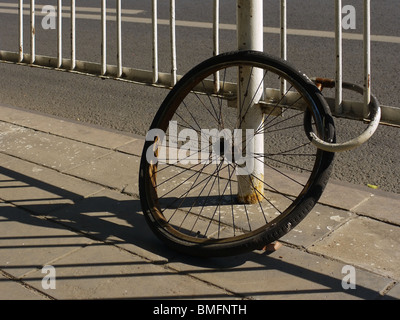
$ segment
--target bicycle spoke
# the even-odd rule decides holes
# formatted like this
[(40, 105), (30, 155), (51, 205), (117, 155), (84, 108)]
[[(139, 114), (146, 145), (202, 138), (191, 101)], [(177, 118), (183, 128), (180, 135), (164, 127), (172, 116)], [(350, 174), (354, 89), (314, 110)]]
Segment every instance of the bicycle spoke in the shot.
[[(164, 109), (157, 114), (159, 118), (153, 121), (155, 127), (168, 129), (163, 142), (158, 152), (160, 163), (140, 170), (145, 180), (140, 190), (145, 214), (154, 216), (148, 222), (155, 225), (153, 229), (162, 238), (189, 252), (194, 248), (206, 253), (212, 246), (219, 253), (225, 254), (223, 248), (228, 247), (228, 253), (247, 248), (247, 243), (258, 248), (270, 230), (284, 231), (283, 221), (295, 221), (290, 217), (306, 210), (292, 210), (303, 205), (303, 197), (310, 197), (310, 189), (315, 187), (314, 179), (319, 183), (323, 152), (312, 146), (304, 129), (311, 124), (314, 130), (320, 133), (326, 130), (320, 116), (313, 116), (322, 106), (313, 104), (316, 100), (305, 78), (296, 71), (289, 75), (290, 66), (279, 69), (283, 61), (275, 61), (270, 67), (269, 59), (256, 52), (243, 53), (239, 52), (209, 59), (219, 61), (215, 66), (211, 64), (202, 71), (201, 68), (193, 69), (192, 74), (184, 77), (173, 89), (174, 93), (169, 95), (162, 105)], [(279, 90), (282, 78), (289, 84), (282, 95)], [(247, 55), (254, 56), (256, 61), (247, 60)], [(269, 234), (268, 239), (274, 238), (275, 234)], [(251, 122), (258, 124), (252, 129)], [(259, 114), (260, 121), (254, 121)], [(246, 174), (242, 178), (237, 174)], [(248, 199), (241, 195), (249, 195)]]

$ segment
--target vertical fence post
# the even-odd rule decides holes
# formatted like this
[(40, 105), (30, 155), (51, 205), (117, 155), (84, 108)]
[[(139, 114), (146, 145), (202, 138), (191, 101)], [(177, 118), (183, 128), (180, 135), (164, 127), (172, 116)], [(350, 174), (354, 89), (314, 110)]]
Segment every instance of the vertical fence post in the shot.
[(106, 33), (106, 0), (102, 0), (101, 3), (101, 16), (102, 32), (101, 57), (101, 75), (105, 75), (106, 73), (106, 63), (107, 59), (106, 52), (107, 43), (106, 42), (107, 38)]
[(71, 0), (71, 65), (70, 69), (73, 70), (76, 68), (76, 5), (75, 0)]
[(61, 68), (62, 64), (62, 0), (58, 0), (57, 5), (57, 68)]
[[(280, 21), (281, 25), (281, 30), (280, 34), (281, 40), (280, 39), (281, 45), (281, 59), (286, 60), (287, 60), (287, 1), (285, 0), (281, 0), (281, 9), (280, 11), (281, 17)], [(286, 91), (287, 84), (285, 80), (281, 78), (281, 89), (280, 87), (282, 97), (285, 95)]]
[(36, 32), (35, 27), (35, 0), (30, 0), (30, 40), (31, 38), (30, 47), (30, 52), (31, 56), (30, 63), (32, 64), (34, 63), (36, 58), (35, 55), (35, 36)]
[[(258, 85), (262, 82), (263, 76), (263, 71), (256, 68), (244, 67), (240, 67), (239, 71), (237, 95), (238, 99), (239, 128), (242, 129), (242, 141), (246, 141), (246, 129), (254, 130), (255, 134), (263, 122), (263, 115), (260, 109), (256, 106), (263, 94), (263, 85)], [(237, 28), (238, 50), (252, 50), (263, 51), (263, 0), (237, 0)], [(244, 203), (255, 203), (263, 199), (264, 166), (262, 157), (264, 153), (264, 135), (257, 132), (251, 142), (251, 147), (255, 154), (251, 156), (251, 159), (246, 159), (248, 165), (250, 160), (252, 165), (248, 166), (254, 169), (247, 175), (238, 175), (238, 201)], [(250, 146), (247, 143), (246, 147)]]
[(363, 37), (364, 49), (364, 108), (363, 110), (364, 118), (367, 118), (369, 113), (369, 107), (371, 92), (371, 75), (370, 52), (370, 17), (371, 19), (370, 12), (370, 0), (364, 0), (364, 33)]
[(214, 0), (213, 5), (213, 55), (218, 55), (219, 53), (219, 0)]
[[(213, 55), (218, 55), (219, 53), (219, 0), (214, 0), (213, 5)], [(214, 73), (214, 93), (218, 93), (220, 89), (220, 79), (219, 72)]]
[(342, 113), (342, 104), (343, 100), (342, 91), (343, 69), (342, 65), (343, 61), (342, 54), (342, 0), (335, 0), (335, 33), (336, 67), (335, 90), (335, 111), (338, 115)]
[(122, 75), (122, 15), (121, 0), (117, 0), (116, 5), (116, 10), (117, 18), (116, 16), (117, 22), (117, 76), (119, 79)]
[(153, 43), (152, 47), (153, 61), (152, 65), (153, 73), (153, 83), (157, 83), (158, 81), (158, 36), (157, 5), (157, 0), (152, 0), (152, 27), (153, 35), (152, 39)]
[(175, 26), (176, 22), (175, 15), (175, 0), (170, 0), (170, 32), (171, 52), (171, 84), (172, 86), (176, 84), (176, 79), (177, 81), (176, 74), (177, 70), (176, 61), (176, 39)]
[(24, 54), (24, 50), (23, 31), (23, 0), (19, 0), (19, 58), (19, 62), (22, 62), (24, 58), (23, 56)]

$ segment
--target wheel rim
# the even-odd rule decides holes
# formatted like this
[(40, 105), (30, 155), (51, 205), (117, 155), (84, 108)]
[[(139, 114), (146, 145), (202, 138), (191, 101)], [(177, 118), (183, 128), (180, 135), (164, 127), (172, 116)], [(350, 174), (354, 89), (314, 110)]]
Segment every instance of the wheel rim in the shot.
[[(304, 117), (314, 119), (308, 125), (313, 127), (313, 131), (323, 137), (325, 131), (317, 108), (307, 92), (293, 79), (286, 76), (278, 69), (255, 62), (241, 61), (235, 61), (213, 66), (194, 77), (188, 80), (171, 94), (170, 102), (165, 105), (158, 119), (152, 126), (167, 133), (164, 141), (169, 149), (163, 163), (159, 158), (157, 164), (146, 163), (146, 199), (152, 219), (166, 232), (176, 238), (192, 243), (204, 244), (227, 243), (238, 241), (256, 236), (283, 220), (296, 209), (317, 178), (323, 152), (312, 146), (304, 130)], [(266, 112), (263, 124), (255, 130), (255, 135), (264, 134), (265, 150), (262, 154), (254, 153), (256, 161), (261, 161), (265, 169), (264, 180), (257, 177), (251, 181), (262, 183), (263, 193), (255, 204), (242, 204), (237, 201), (238, 186), (235, 171), (238, 167), (234, 156), (228, 159), (225, 144), (230, 139), (223, 139), (222, 148), (220, 140), (204, 146), (198, 143), (197, 148), (186, 145), (194, 153), (180, 153), (187, 141), (178, 141), (185, 136), (184, 130), (195, 132), (198, 142), (204, 137), (204, 130), (216, 129), (219, 134), (225, 130), (232, 132), (238, 127), (238, 108), (228, 107), (228, 100), (234, 101), (235, 94), (231, 91), (239, 66), (263, 70), (262, 82), (265, 88), (276, 88), (284, 76), (287, 81), (287, 88), (283, 96), (276, 97), (276, 91), (271, 90), (263, 99), (268, 102), (261, 106)], [(213, 149), (217, 157), (213, 164), (211, 160), (200, 163), (204, 154), (209, 156)], [(219, 86), (215, 87), (214, 76), (218, 72)], [(176, 136), (171, 129), (172, 121), (176, 122)], [(145, 148), (154, 147), (153, 141), (149, 141)], [(246, 106), (240, 111), (246, 113)], [(162, 147), (157, 155), (161, 157)], [(170, 149), (173, 155), (177, 158), (170, 157)], [(176, 164), (172, 160), (180, 160)]]

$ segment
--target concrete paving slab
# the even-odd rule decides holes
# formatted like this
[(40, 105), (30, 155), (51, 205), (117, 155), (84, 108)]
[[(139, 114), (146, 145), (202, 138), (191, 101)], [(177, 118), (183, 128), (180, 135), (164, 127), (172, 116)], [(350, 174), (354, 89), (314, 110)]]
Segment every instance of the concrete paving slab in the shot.
[(63, 171), (89, 162), (111, 152), (107, 149), (98, 147), (71, 140), (41, 132), (32, 130), (1, 122), (0, 125), (0, 130), (2, 133), (0, 143), (0, 151), (8, 154), (14, 156), (55, 169), (59, 171)]
[(112, 131), (103, 128), (99, 128), (93, 125), (84, 124), (70, 120), (66, 120), (52, 116), (42, 114), (38, 112), (28, 111), (24, 111), (23, 109), (1, 105), (0, 108), (0, 117), (4, 122), (8, 122), (16, 125), (38, 130), (71, 139), (111, 149), (115, 149), (137, 139), (131, 135)]
[[(246, 298), (255, 299), (400, 299), (399, 251), (400, 227), (397, 212), (400, 196), (335, 181), (331, 181), (321, 200), (301, 223), (280, 240), (285, 244), (278, 251), (268, 254), (257, 251), (238, 256), (220, 259), (199, 259), (183, 256), (167, 248), (150, 230), (145, 221), (138, 196), (137, 176), (144, 139), (112, 131), (20, 110), (0, 107), (0, 292), (4, 289), (24, 299), (34, 297), (40, 290), (39, 298), (80, 298), (205, 299)], [(57, 287), (56, 291), (43, 289), (41, 267), (45, 264), (55, 265), (57, 273)], [(342, 267), (348, 265), (355, 267), (356, 277), (356, 289), (344, 289), (341, 284), (344, 277)], [(292, 186), (292, 180), (282, 181), (272, 173), (268, 175), (271, 182), (290, 193), (299, 191)]]
[(383, 221), (394, 224), (400, 225), (400, 195), (389, 194), (385, 194), (385, 196), (379, 195), (375, 195), (368, 200), (364, 202), (355, 209), (356, 212)]
[(83, 165), (74, 168), (64, 172), (84, 179), (90, 181), (122, 191), (126, 193), (134, 194), (138, 195), (138, 175), (140, 158), (135, 156), (125, 154), (117, 152), (113, 152), (102, 157), (89, 161)]
[(34, 290), (29, 289), (21, 283), (10, 279), (0, 274), (0, 300), (47, 300), (47, 298), (43, 295)]
[(318, 256), (302, 251), (283, 246), (279, 250), (268, 255), (255, 252), (245, 255), (221, 259), (197, 260), (197, 266), (194, 260), (186, 258), (167, 264), (172, 268), (217, 285), (246, 298), (267, 300), (280, 299), (305, 299), (321, 300), (330, 299), (374, 299), (379, 297), (379, 293), (391, 280), (357, 268), (356, 289), (345, 290), (342, 286), (342, 281), (345, 275), (341, 271), (345, 264)]
[(143, 139), (139, 139), (130, 142), (117, 148), (118, 151), (124, 152), (130, 154), (135, 155), (140, 157), (142, 153), (144, 145), (145, 140), (142, 138)]
[(394, 287), (389, 290), (383, 298), (385, 300), (399, 300), (400, 298), (400, 283), (396, 283), (398, 284), (394, 286)]
[(346, 210), (351, 210), (370, 198), (374, 194), (368, 190), (346, 183), (340, 181), (330, 180), (323, 193), (319, 201), (321, 203), (339, 208)]
[(351, 212), (342, 210), (319, 204), (317, 204), (309, 214), (305, 217), (303, 221), (299, 224), (287, 234), (283, 236), (280, 240), (297, 246), (301, 246), (307, 248), (317, 241), (333, 231), (340, 225), (355, 215)]
[(160, 263), (164, 263), (177, 254), (166, 248), (161, 241), (158, 240), (148, 227), (142, 212), (140, 202), (137, 198), (132, 197), (110, 190), (104, 190), (87, 198), (73, 206), (66, 207), (58, 211), (52, 212), (51, 218), (85, 234), (87, 234), (96, 239), (110, 243), (139, 255), (154, 262)]
[(339, 259), (377, 273), (400, 280), (400, 252), (398, 249), (400, 246), (400, 227), (383, 223), (364, 217), (358, 217), (347, 222), (334, 232), (324, 239), (309, 248), (310, 251)]
[(16, 278), (20, 278), (25, 274), (42, 266), (58, 258), (92, 242), (91, 240), (76, 233), (70, 231), (59, 225), (46, 220), (31, 215), (27, 212), (8, 204), (1, 203), (0, 208), (0, 248), (1, 252), (0, 269), (6, 272)]
[(0, 199), (2, 199), (29, 210), (34, 213), (39, 214), (45, 214), (65, 205), (71, 205), (83, 198), (89, 195), (97, 192), (103, 189), (103, 187), (72, 177), (68, 176), (42, 166), (31, 163), (18, 159), (9, 157), (13, 159), (4, 164), (0, 167), (0, 189), (1, 187)]
[(0, 152), (0, 165), (4, 165), (4, 164), (13, 160), (14, 158), (11, 157), (5, 154), (1, 154)]
[[(191, 277), (173, 271), (160, 265), (156, 265), (136, 256), (109, 245), (99, 243), (93, 244), (71, 254), (63, 259), (59, 260), (53, 264), (56, 271), (56, 289), (50, 289), (45, 292), (57, 299), (225, 299), (230, 299), (234, 298), (224, 290)], [(25, 276), (24, 281), (36, 288), (41, 289), (41, 281), (43, 276), (39, 271)]]
[(6, 154), (0, 153), (0, 164), (3, 165), (9, 162), (14, 161), (15, 157), (10, 156)]

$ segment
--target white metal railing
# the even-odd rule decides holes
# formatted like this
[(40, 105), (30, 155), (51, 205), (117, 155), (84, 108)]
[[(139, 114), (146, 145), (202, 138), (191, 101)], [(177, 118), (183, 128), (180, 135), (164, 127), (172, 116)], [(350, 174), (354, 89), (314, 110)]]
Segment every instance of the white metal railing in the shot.
[[(176, 37), (175, 0), (170, 0), (170, 14), (168, 22), (162, 21), (163, 24), (169, 23), (170, 33), (170, 72), (160, 72), (158, 65), (158, 26), (161, 22), (157, 15), (158, 0), (152, 0), (152, 12), (151, 16), (152, 32), (152, 70), (146, 70), (124, 67), (122, 63), (122, 15), (121, 0), (116, 0), (116, 8), (107, 8), (107, 0), (101, 0), (101, 23), (102, 31), (101, 62), (76, 60), (76, 0), (70, 0), (70, 6), (65, 7), (62, 0), (57, 0), (56, 20), (57, 24), (57, 57), (39, 55), (35, 53), (36, 16), (44, 14), (35, 10), (44, 7), (36, 4), (34, 0), (29, 0), (29, 4), (21, 0), (16, 4), (9, 4), (18, 9), (19, 29), (19, 51), (15, 52), (0, 50), (0, 61), (37, 66), (93, 75), (121, 80), (147, 84), (160, 87), (171, 88), (181, 76), (177, 74), (176, 47)], [(364, 102), (343, 101), (342, 89), (342, 23), (341, 16), (342, 0), (335, 0), (336, 28), (335, 32), (336, 54), (335, 99), (327, 99), (335, 116), (347, 116), (351, 114), (352, 119), (365, 120), (369, 112), (368, 107), (371, 95), (370, 36), (370, 0), (364, 0), (364, 33), (363, 37), (364, 47)], [(106, 15), (110, 11), (115, 13), (115, 21), (117, 25), (117, 32), (116, 65), (107, 64), (107, 20), (111, 19)], [(280, 36), (281, 58), (287, 59), (287, 0), (280, 0), (281, 12)], [(213, 54), (219, 54), (219, 32), (220, 28), (219, 15), (219, 0), (213, 0)], [(64, 57), (62, 53), (63, 34), (62, 29), (63, 18), (68, 16), (66, 11), (70, 11), (70, 57)], [(400, 126), (400, 110), (389, 107), (382, 107), (382, 117), (381, 122)], [(25, 14), (30, 15), (30, 52), (25, 52), (23, 31)], [(242, 2), (246, 6), (263, 0), (251, 0)], [(238, 37), (245, 31), (242, 26), (238, 25)], [(281, 92), (285, 92), (285, 83), (281, 84)], [(266, 32), (260, 24), (261, 33)]]
[[(75, 0), (70, 0), (70, 7), (63, 7), (62, 0), (57, 0), (57, 11), (56, 15), (57, 27), (57, 57), (50, 57), (36, 54), (36, 17), (43, 14), (36, 9), (42, 9), (43, 5), (36, 5), (35, 0), (29, 0), (29, 4), (24, 4), (24, 0), (19, 0), (17, 5), (19, 24), (19, 53), (0, 50), (0, 60), (2, 61), (33, 65), (96, 75), (155, 85), (165, 87), (171, 87), (176, 83), (177, 79), (176, 44), (175, 27), (176, 29), (175, 16), (175, 0), (170, 0), (170, 18), (169, 22), (171, 39), (170, 43), (171, 57), (171, 74), (158, 72), (158, 35), (157, 28), (158, 24), (157, 9), (158, 0), (152, 0), (152, 52), (152, 70), (150, 71), (124, 67), (122, 64), (122, 15), (121, 0), (116, 0), (116, 8), (112, 11), (107, 7), (107, 0), (101, 0), (101, 29), (102, 33), (101, 56), (101, 63), (76, 60), (76, 13), (77, 9)], [(115, 19), (117, 26), (117, 46), (116, 50), (117, 64), (113, 65), (107, 64), (107, 19), (108, 21), (107, 13), (111, 11), (115, 14)], [(71, 46), (69, 59), (62, 56), (63, 49), (62, 28), (63, 17), (66, 17), (66, 11), (70, 11), (70, 40)], [(30, 48), (29, 53), (26, 53), (23, 33), (24, 27), (24, 14), (28, 13), (30, 18)], [(216, 28), (214, 33), (216, 38), (214, 45), (217, 49), (218, 43), (218, 29)], [(219, 9), (218, 0), (215, 0), (214, 12), (218, 12)], [(218, 49), (213, 50), (218, 53)], [(218, 13), (213, 15), (217, 17)]]

